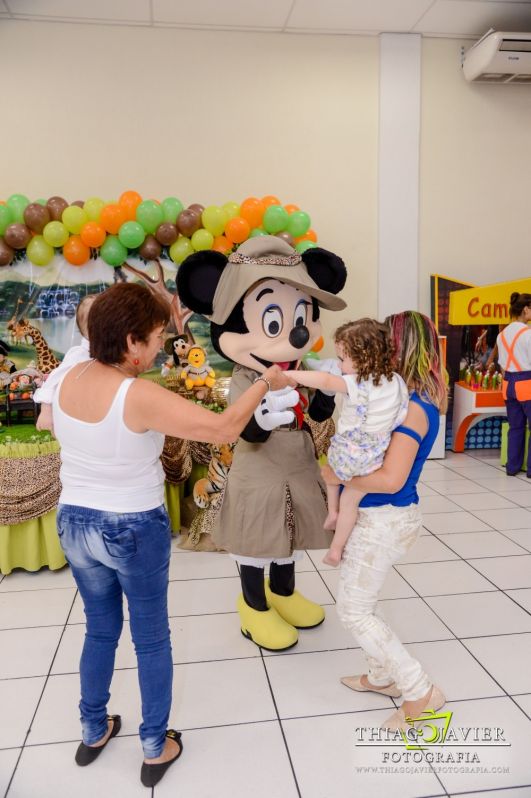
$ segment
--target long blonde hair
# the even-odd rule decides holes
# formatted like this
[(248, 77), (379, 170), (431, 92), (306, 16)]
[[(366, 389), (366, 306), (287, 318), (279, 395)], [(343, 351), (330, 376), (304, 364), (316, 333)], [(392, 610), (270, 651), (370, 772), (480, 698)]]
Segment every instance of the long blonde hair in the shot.
[(417, 311), (405, 311), (387, 317), (385, 322), (389, 328), (395, 352), (395, 369), (401, 375), (409, 389), (417, 391), (418, 395), (423, 395), (444, 414), (447, 410), (448, 396), (446, 374), (442, 362), (437, 332), (432, 320)]

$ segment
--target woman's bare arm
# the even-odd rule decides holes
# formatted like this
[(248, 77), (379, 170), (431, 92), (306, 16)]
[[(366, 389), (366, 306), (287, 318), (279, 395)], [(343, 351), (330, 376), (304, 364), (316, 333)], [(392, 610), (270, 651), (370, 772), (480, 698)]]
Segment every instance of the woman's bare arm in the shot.
[[(360, 491), (367, 493), (396, 493), (403, 487), (412, 468), (419, 446), (417, 442), (407, 434), (399, 432), (394, 432), (391, 437), (391, 442), (388, 448), (381, 468), (369, 475), (352, 478), (347, 484)], [(428, 427), (426, 415), (418, 403), (410, 402), (404, 425), (409, 427), (424, 437), (427, 432)], [(323, 479), (329, 484), (340, 484), (330, 466), (325, 466), (322, 470)]]
[(136, 431), (151, 429), (171, 436), (193, 440), (215, 443), (231, 442), (237, 439), (256, 408), (268, 389), (266, 382), (260, 381), (251, 386), (238, 400), (222, 413), (212, 412), (191, 402), (148, 380), (136, 380), (130, 390), (132, 402), (126, 409), (126, 424)]

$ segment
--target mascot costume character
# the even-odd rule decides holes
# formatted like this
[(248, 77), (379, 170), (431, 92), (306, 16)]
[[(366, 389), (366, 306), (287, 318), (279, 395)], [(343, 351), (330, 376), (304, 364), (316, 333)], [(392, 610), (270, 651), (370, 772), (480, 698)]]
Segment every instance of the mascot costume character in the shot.
[[(262, 648), (280, 651), (297, 644), (298, 630), (315, 627), (324, 620), (324, 609), (295, 591), (295, 563), (305, 549), (328, 548), (332, 534), (322, 528), (327, 512), (324, 486), (321, 481), (314, 445), (304, 414), (318, 422), (331, 418), (335, 399), (317, 391), (287, 389), (267, 393), (237, 442), (218, 514), (214, 523), (213, 538), (218, 546), (228, 551), (239, 564), (242, 588), (238, 603), (242, 633)], [(229, 401), (234, 401), (273, 363), (286, 370), (300, 367), (303, 358), (321, 336), (320, 309), (341, 310), (347, 305), (337, 295), (347, 280), (345, 265), (339, 257), (321, 248), (310, 248), (300, 255), (285, 240), (271, 235), (249, 239), (228, 257), (216, 251), (200, 251), (188, 257), (179, 268), (176, 287), (182, 303), (211, 321), (211, 341), (216, 351), (235, 364), (231, 380)], [(269, 579), (264, 582), (264, 568), (269, 565)]]

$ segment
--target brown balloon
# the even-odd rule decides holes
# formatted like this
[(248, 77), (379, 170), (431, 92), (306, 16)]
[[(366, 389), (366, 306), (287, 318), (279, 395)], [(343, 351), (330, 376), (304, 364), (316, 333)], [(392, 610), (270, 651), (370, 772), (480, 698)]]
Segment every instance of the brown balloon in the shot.
[(58, 196), (54, 196), (48, 199), (46, 207), (47, 207), (50, 213), (51, 220), (56, 221), (61, 221), (63, 212), (68, 205), (67, 201), (63, 198)]
[(165, 222), (159, 225), (155, 233), (155, 236), (158, 242), (164, 246), (169, 246), (177, 240), (178, 234), (176, 226), (169, 222)]
[(31, 203), (24, 209), (24, 220), (29, 229), (36, 233), (40, 234), (46, 225), (50, 220), (50, 213), (47, 207), (43, 206), (38, 203)]
[(153, 235), (147, 235), (139, 250), (140, 257), (147, 261), (159, 259), (161, 253), (161, 246)]
[(286, 231), (279, 233), (276, 234), (276, 236), (285, 241), (291, 246), (294, 247), (294, 239), (292, 235)]
[(177, 218), (177, 228), (183, 235), (189, 237), (201, 227), (201, 216), (194, 210), (189, 208), (182, 211)]
[(77, 206), (81, 208), (84, 208), (84, 201), (80, 200), (77, 200), (73, 202), (70, 204)]
[(25, 224), (15, 223), (8, 226), (5, 231), (4, 236), (5, 242), (11, 247), (15, 249), (24, 249), (27, 245), (31, 238), (31, 231)]
[(0, 266), (6, 266), (10, 264), (13, 259), (14, 255), (14, 249), (7, 245), (3, 238), (0, 237)]
[(188, 209), (191, 210), (195, 211), (201, 218), (201, 215), (205, 209), (205, 207), (200, 204), (196, 203), (195, 203), (188, 206)]

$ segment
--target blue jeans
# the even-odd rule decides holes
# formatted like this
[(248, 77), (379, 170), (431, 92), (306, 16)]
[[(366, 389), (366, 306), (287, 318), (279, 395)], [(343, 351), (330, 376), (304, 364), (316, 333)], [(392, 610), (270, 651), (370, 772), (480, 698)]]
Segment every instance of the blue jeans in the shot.
[(64, 504), (59, 506), (57, 521), (59, 537), (84, 604), (86, 619), (86, 635), (80, 663), (81, 695), (80, 707), (83, 742), (91, 746), (107, 733), (107, 706), (110, 696), (109, 690), (114, 668), (115, 653), (123, 626), (123, 593), (127, 597), (130, 615), (130, 625), (137, 658), (143, 720), (139, 730), (145, 758), (156, 758), (162, 753), (171, 704), (173, 669), (167, 604), (171, 535), (169, 520), (164, 506), (144, 512), (117, 513)]

